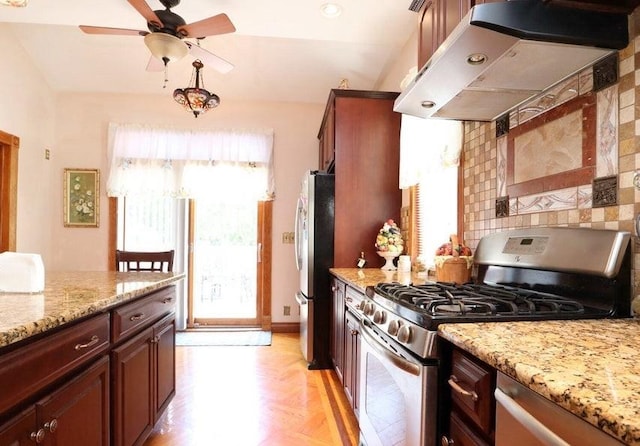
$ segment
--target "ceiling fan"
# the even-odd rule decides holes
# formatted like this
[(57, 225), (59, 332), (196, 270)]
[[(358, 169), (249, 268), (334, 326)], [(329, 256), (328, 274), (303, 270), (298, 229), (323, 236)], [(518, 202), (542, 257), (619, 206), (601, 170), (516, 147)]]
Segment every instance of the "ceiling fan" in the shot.
[(159, 0), (166, 9), (162, 10), (152, 10), (145, 0), (127, 0), (147, 21), (148, 31), (129, 29), (80, 25), (79, 28), (84, 32), (89, 34), (118, 35), (130, 35), (143, 36), (146, 44), (153, 54), (147, 66), (147, 71), (162, 71), (170, 61), (178, 60), (188, 53), (220, 72), (225, 73), (233, 69), (233, 65), (227, 61), (194, 43), (183, 39), (193, 38), (198, 42), (208, 36), (230, 33), (235, 32), (235, 27), (226, 14), (222, 13), (202, 20), (187, 24), (183, 18), (170, 10), (179, 4), (181, 0)]

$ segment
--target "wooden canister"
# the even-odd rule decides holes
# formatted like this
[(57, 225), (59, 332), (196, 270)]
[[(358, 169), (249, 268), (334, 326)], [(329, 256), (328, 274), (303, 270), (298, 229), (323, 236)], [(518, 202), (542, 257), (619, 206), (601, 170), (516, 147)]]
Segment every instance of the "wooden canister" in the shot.
[(436, 256), (435, 260), (436, 268), (436, 280), (439, 282), (445, 282), (462, 284), (470, 281), (472, 261), (471, 257), (465, 256), (453, 257), (455, 256)]

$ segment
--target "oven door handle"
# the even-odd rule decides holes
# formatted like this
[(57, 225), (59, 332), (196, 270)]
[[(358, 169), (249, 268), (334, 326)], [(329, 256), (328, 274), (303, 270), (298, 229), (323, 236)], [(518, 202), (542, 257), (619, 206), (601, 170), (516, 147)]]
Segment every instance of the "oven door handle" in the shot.
[(370, 327), (370, 322), (363, 318), (360, 322), (361, 334), (364, 341), (378, 353), (393, 363), (395, 366), (408, 373), (415, 376), (420, 376), (421, 372), (421, 367), (418, 365), (398, 355), (386, 347), (377, 340)]

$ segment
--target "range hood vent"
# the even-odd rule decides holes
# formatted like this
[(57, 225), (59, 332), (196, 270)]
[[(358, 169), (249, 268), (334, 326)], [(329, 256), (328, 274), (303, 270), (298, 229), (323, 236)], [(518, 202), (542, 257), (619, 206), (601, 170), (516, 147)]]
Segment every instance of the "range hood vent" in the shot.
[(538, 0), (512, 0), (503, 2), (481, 4), (473, 7), (396, 100), (394, 111), (414, 116), (479, 121), (492, 121), (547, 89), (628, 45), (628, 17), (624, 14), (607, 13), (553, 6)]

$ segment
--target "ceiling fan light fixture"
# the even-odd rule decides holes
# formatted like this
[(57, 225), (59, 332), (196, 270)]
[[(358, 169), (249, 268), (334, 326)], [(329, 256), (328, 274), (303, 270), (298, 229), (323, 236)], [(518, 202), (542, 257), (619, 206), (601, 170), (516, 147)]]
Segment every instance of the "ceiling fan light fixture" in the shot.
[(148, 33), (144, 38), (145, 44), (149, 49), (153, 56), (166, 62), (176, 61), (187, 55), (188, 51), (188, 47), (184, 41), (172, 35), (161, 32)]
[(10, 6), (15, 7), (26, 7), (28, 2), (27, 0), (0, 0), (0, 5)]
[(186, 111), (193, 113), (196, 118), (201, 114), (205, 113), (209, 110), (216, 107), (220, 104), (220, 100), (219, 96), (206, 90), (203, 84), (201, 88), (202, 78), (200, 71), (203, 67), (202, 61), (196, 59), (193, 63), (194, 70), (189, 87), (181, 89), (181, 88), (174, 90), (173, 97), (176, 102), (183, 106)]

